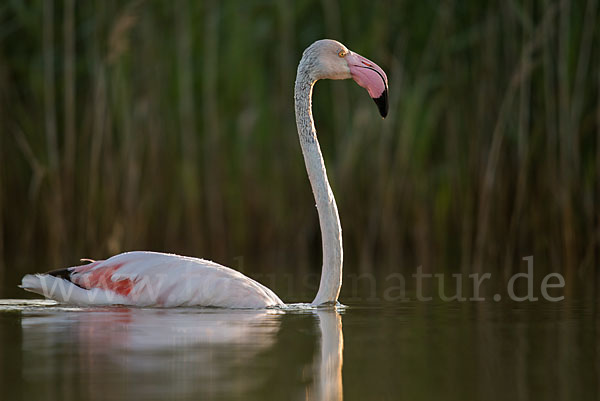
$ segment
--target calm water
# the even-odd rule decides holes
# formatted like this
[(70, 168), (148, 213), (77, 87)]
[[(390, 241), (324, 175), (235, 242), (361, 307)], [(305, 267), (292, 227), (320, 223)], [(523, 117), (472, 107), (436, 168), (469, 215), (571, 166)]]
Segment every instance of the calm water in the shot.
[(600, 319), (597, 302), (523, 303), (506, 302), (464, 303), (409, 302), (396, 304), (370, 303), (349, 306), (347, 310), (237, 311), (202, 309), (77, 308), (58, 305), (51, 301), (27, 300), (0, 300), (0, 387), (2, 400), (156, 399), (187, 400), (341, 399), (352, 400), (394, 399), (419, 400), (595, 400), (600, 392)]

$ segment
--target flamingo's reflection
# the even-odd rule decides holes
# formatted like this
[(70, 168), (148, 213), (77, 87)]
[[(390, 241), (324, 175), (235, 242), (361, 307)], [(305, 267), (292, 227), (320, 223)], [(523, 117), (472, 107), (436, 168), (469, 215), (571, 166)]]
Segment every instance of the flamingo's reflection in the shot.
[[(238, 395), (269, 386), (269, 376), (255, 374), (253, 368), (262, 354), (276, 344), (282, 321), (288, 312), (272, 310), (253, 311), (249, 310), (162, 310), (154, 309), (109, 308), (65, 313), (39, 313), (28, 311), (22, 313), (23, 345), (24, 356), (31, 355), (32, 364), (23, 372), (33, 380), (48, 369), (47, 364), (61, 364), (60, 369), (78, 373), (76, 382), (69, 373), (64, 376), (71, 386), (78, 386), (73, 393), (80, 392), (91, 398), (102, 398), (112, 392), (122, 395), (163, 395), (169, 399), (196, 395), (211, 396)], [(342, 363), (343, 341), (341, 315), (335, 310), (312, 310), (312, 314), (317, 318), (320, 337), (319, 351), (315, 354), (312, 366), (313, 380), (305, 392), (309, 399), (328, 400), (342, 400)], [(113, 375), (117, 372), (130, 373), (135, 382), (116, 388), (107, 387), (107, 380), (102, 380), (102, 375)], [(46, 364), (40, 364), (36, 357), (41, 348), (54, 355), (46, 355)], [(48, 390), (60, 398), (60, 386)]]
[(309, 391), (309, 399), (322, 400), (343, 400), (342, 379), (343, 347), (343, 336), (341, 315), (335, 310), (328, 310), (317, 310), (316, 313), (319, 321), (320, 335), (320, 346), (319, 353), (315, 357), (313, 365), (313, 370), (315, 379), (314, 384), (314, 395)]

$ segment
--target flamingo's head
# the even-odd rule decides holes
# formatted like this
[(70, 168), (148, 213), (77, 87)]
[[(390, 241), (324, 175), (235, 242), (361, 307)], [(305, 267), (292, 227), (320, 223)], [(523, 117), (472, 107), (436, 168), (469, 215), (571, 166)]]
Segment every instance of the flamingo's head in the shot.
[(352, 78), (361, 86), (366, 89), (377, 105), (381, 116), (385, 118), (387, 115), (389, 107), (388, 102), (388, 82), (386, 74), (381, 68), (371, 61), (352, 51), (339, 42), (329, 39), (324, 39), (315, 42), (305, 50), (303, 57), (309, 65), (309, 70), (312, 76), (315, 80), (322, 79), (347, 79)]

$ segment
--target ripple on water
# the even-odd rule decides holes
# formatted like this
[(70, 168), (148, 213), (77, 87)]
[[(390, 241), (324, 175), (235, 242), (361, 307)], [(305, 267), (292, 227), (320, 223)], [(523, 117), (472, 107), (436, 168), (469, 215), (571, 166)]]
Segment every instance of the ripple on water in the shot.
[[(66, 304), (62, 304), (56, 301), (47, 299), (0, 299), (0, 312), (42, 310), (47, 311), (79, 311), (111, 308), (110, 306), (88, 307), (80, 307)], [(293, 303), (272, 307), (267, 309), (268, 313), (283, 313), (287, 312), (298, 313), (312, 313), (318, 310), (330, 309), (342, 312), (349, 307), (338, 302), (334, 305), (315, 306), (309, 303)], [(224, 308), (188, 307), (184, 308), (174, 308), (180, 311), (195, 311), (199, 308), (208, 313), (212, 311), (217, 312), (222, 312)], [(163, 308), (149, 308), (152, 309), (165, 309)], [(135, 307), (127, 307), (130, 308), (139, 309)]]
[(71, 311), (75, 311), (82, 310), (82, 308), (60, 304), (54, 300), (42, 299), (0, 299), (0, 312), (31, 311), (49, 310)]

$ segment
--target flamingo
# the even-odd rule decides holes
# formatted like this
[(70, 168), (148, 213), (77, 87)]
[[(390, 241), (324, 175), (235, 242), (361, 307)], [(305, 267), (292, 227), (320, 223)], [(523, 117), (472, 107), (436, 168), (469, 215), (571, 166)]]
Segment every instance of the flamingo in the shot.
[[(208, 260), (156, 252), (134, 251), (119, 254), (102, 261), (91, 261), (87, 264), (51, 271), (43, 274), (25, 275), (22, 280), (21, 288), (60, 302), (84, 305), (124, 305), (150, 307), (207, 306), (213, 307), (258, 309), (286, 305), (272, 290), (239, 272)], [(381, 116), (385, 118), (388, 112), (388, 83), (386, 73), (373, 62), (350, 50), (338, 41), (323, 38), (313, 43), (304, 51), (297, 70), (294, 98), (297, 130), (306, 168), (316, 203), (321, 230), (323, 262), (319, 288), (311, 306), (336, 305), (341, 287), (343, 258), (342, 233), (337, 207), (332, 190), (329, 184), (312, 114), (312, 94), (315, 83), (321, 79), (352, 79), (367, 91), (378, 107)]]

